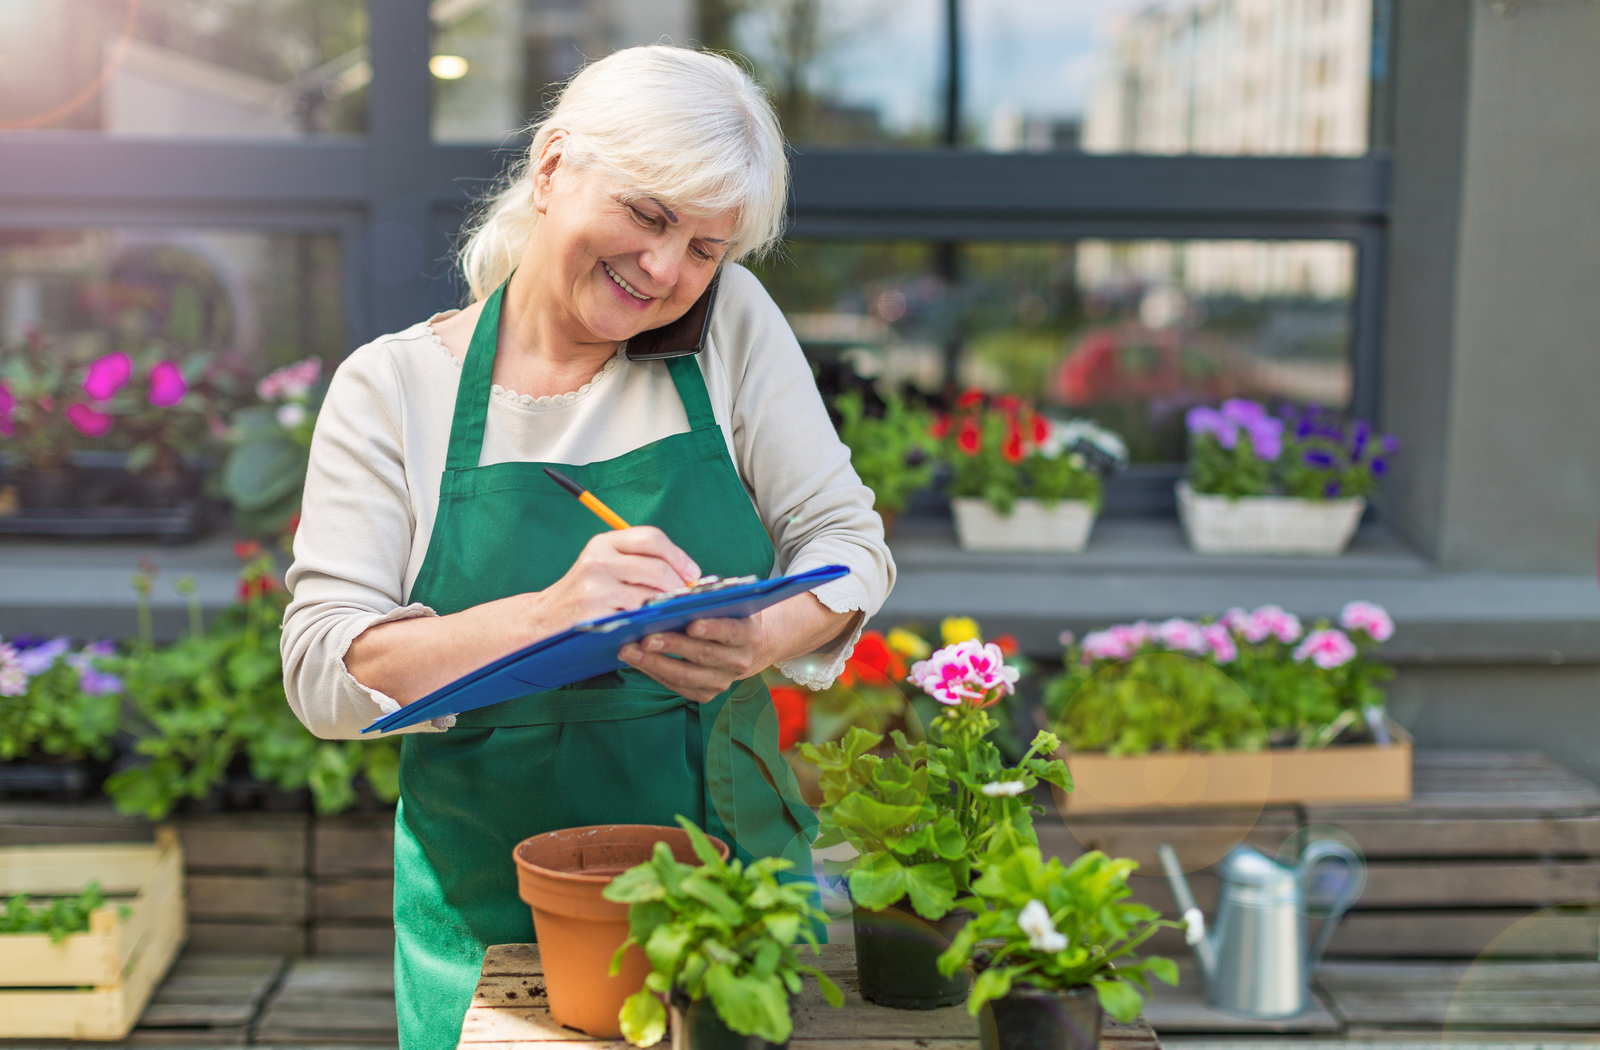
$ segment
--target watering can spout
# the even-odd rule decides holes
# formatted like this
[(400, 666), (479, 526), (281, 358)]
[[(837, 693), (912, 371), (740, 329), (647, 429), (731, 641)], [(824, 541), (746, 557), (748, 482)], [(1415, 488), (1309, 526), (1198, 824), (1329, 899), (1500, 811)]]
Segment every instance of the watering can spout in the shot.
[(1169, 844), (1163, 843), (1158, 846), (1158, 854), (1186, 929), (1186, 940), (1191, 946), (1204, 983), (1209, 986), (1216, 972), (1217, 948), (1214, 935), (1207, 935), (1202, 914), (1197, 906), (1183, 870), (1174, 851)]

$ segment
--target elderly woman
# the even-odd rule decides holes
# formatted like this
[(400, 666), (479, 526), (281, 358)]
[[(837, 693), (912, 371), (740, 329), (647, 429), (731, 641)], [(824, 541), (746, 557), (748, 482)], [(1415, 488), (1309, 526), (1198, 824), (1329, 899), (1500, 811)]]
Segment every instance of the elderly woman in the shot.
[[(814, 821), (776, 747), (776, 722), (760, 672), (772, 665), (813, 688), (830, 683), (893, 582), (881, 523), (826, 415), (805, 359), (776, 305), (738, 260), (770, 248), (780, 235), (787, 190), (787, 165), (775, 116), (757, 85), (724, 57), (653, 45), (617, 52), (576, 75), (534, 135), (524, 163), (485, 209), (462, 251), (473, 303), (357, 349), (336, 371), (317, 425), (295, 551), (283, 645), (286, 690), (297, 716), (319, 737), (342, 738), (496, 658), (588, 619), (628, 609), (703, 574), (764, 576), (843, 563), (851, 574), (743, 620), (707, 620), (621, 648), (623, 671), (404, 730), (395, 835), (397, 986), (401, 1041), (407, 1049), (454, 1046), (486, 944), (532, 940), (529, 910), (518, 901), (510, 850), (522, 838), (554, 829), (608, 823), (671, 824), (678, 813), (732, 842), (741, 856), (786, 855), (807, 871)], [(630, 359), (628, 342), (683, 317), (721, 275), (700, 353), (661, 360)], [(542, 473), (555, 464), (638, 524), (612, 532)]]

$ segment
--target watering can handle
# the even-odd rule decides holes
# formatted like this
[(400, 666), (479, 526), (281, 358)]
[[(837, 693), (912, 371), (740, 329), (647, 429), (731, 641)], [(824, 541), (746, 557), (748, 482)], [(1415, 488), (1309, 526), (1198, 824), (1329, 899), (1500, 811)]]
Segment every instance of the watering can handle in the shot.
[(1305, 885), (1319, 864), (1325, 860), (1336, 859), (1343, 862), (1349, 870), (1349, 877), (1325, 917), (1308, 954), (1305, 967), (1308, 976), (1314, 974), (1335, 929), (1338, 920), (1359, 898), (1365, 887), (1366, 866), (1358, 855), (1342, 843), (1332, 839), (1324, 839), (1311, 843), (1301, 855), (1298, 866), (1302, 892), (1302, 900), (1306, 900)]

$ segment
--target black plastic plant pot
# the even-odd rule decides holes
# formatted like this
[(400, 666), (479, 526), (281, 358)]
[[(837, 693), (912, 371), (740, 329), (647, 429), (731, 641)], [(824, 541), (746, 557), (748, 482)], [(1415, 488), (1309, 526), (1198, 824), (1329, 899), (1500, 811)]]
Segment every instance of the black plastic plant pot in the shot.
[(963, 1002), (971, 985), (969, 975), (963, 970), (948, 978), (937, 970), (937, 957), (946, 950), (972, 914), (958, 909), (933, 922), (917, 915), (906, 897), (880, 912), (857, 907), (853, 916), (859, 988), (862, 998), (879, 1005), (901, 1009), (933, 1009)]
[(782, 1050), (790, 1045), (787, 1041), (780, 1044), (771, 1043), (757, 1036), (742, 1035), (729, 1028), (717, 1013), (711, 1001), (707, 998), (693, 1002), (677, 999), (669, 1004), (671, 1050)]
[(1090, 985), (1081, 985), (1057, 992), (1016, 984), (1006, 996), (986, 1004), (980, 1019), (980, 1041), (982, 1050), (1099, 1050), (1102, 1011), (1098, 996)]

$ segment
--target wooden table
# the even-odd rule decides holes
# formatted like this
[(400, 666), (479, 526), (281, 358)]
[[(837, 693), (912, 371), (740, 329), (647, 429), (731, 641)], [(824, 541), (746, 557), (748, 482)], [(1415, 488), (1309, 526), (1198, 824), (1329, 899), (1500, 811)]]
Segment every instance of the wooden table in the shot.
[[(845, 1006), (838, 1011), (826, 1006), (810, 980), (796, 1005), (792, 1044), (826, 1046), (833, 1050), (971, 1050), (979, 1045), (976, 1023), (962, 1005), (928, 1011), (886, 1009), (863, 1001), (857, 993), (853, 944), (824, 945), (820, 967), (845, 991)], [(626, 1041), (600, 1041), (554, 1024), (549, 1015), (537, 945), (500, 945), (488, 947), (476, 993), (463, 1025), (459, 1050), (507, 1050), (524, 1045), (530, 1050), (607, 1050), (628, 1048)], [(1143, 1020), (1124, 1025), (1108, 1019), (1102, 1028), (1101, 1045), (1108, 1050), (1160, 1050), (1156, 1036)]]

